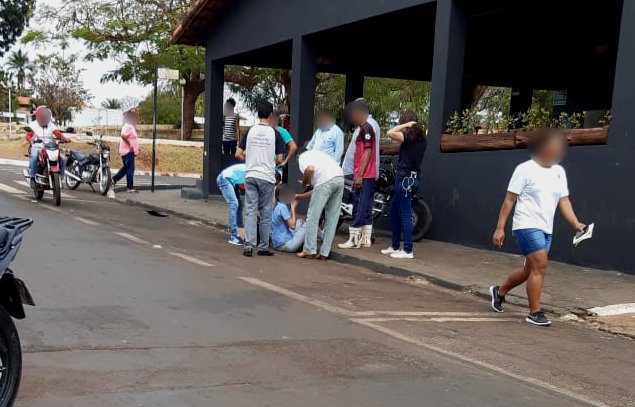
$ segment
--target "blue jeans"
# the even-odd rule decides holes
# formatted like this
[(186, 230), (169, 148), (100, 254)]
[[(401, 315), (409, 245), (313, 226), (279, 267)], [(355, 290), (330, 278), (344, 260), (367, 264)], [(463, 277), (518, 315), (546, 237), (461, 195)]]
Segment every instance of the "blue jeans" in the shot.
[(113, 177), (113, 181), (116, 183), (125, 176), (126, 177), (127, 189), (133, 189), (134, 185), (133, 180), (134, 180), (135, 162), (135, 156), (133, 151), (121, 157), (123, 165), (119, 170)]
[(223, 141), (222, 144), (223, 150), (223, 154), (228, 155), (234, 156), (236, 152), (237, 146), (237, 140), (232, 140), (234, 141)]
[(286, 241), (285, 243), (275, 248), (276, 250), (286, 252), (294, 253), (299, 251), (303, 244), (305, 240), (306, 228), (304, 223), (301, 219), (296, 220), (296, 229), (291, 231), (293, 236), (290, 240)]
[(228, 205), (229, 218), (230, 236), (230, 240), (238, 240), (238, 228), (243, 228), (243, 205), (240, 196), (240, 191), (228, 180), (221, 173), (217, 178), (217, 185)]
[(368, 225), (372, 225), (373, 221), (372, 215), (374, 196), (374, 187), (375, 179), (368, 179), (364, 178), (362, 182), (362, 187), (358, 189), (355, 189), (353, 196), (353, 214), (352, 212), (353, 220), (352, 227), (356, 228), (360, 228)]
[[(246, 188), (245, 195), (246, 219), (245, 226), (245, 248), (252, 248), (258, 246), (258, 251), (267, 251), (269, 247), (270, 238), (272, 230), (272, 221), (273, 203), (275, 188), (274, 184), (262, 179), (249, 177), (245, 179), (245, 184)], [(260, 223), (257, 222), (260, 215)]]
[(318, 226), (321, 214), (325, 212), (325, 222), (323, 240), (322, 246), (320, 252), (322, 256), (329, 257), (333, 240), (335, 235), (338, 223), (344, 188), (344, 177), (336, 177), (316, 187), (313, 191), (310, 201), (307, 215), (306, 228), (306, 235), (304, 241), (304, 247), (303, 251), (310, 254), (317, 254), (317, 240), (319, 236)]
[(512, 235), (516, 240), (519, 247), (523, 255), (526, 256), (539, 251), (544, 250), (549, 253), (552, 241), (552, 236), (539, 229), (534, 229), (531, 228), (527, 229), (512, 230)]
[[(35, 175), (37, 171), (38, 153), (43, 147), (37, 146), (31, 146), (30, 152), (29, 165), (29, 173), (31, 178), (35, 180)], [(60, 153), (59, 160), (60, 173), (63, 177), (65, 174), (66, 160)]]
[(411, 253), (413, 249), (412, 234), (412, 194), (419, 188), (419, 179), (415, 178), (397, 178), (394, 190), (395, 190), (390, 212), (389, 217), (392, 233), (392, 248), (396, 250), (400, 248), (402, 233), (403, 235), (404, 246), (403, 250), (407, 253)]

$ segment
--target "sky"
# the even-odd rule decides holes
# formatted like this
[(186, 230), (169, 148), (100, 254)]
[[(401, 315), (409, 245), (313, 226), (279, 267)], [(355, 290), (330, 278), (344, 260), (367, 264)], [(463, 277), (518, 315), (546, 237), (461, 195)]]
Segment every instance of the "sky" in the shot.
[[(84, 70), (80, 76), (85, 86), (93, 97), (89, 104), (95, 106), (99, 106), (103, 100), (110, 98), (120, 99), (127, 96), (131, 96), (141, 100), (147, 96), (152, 88), (132, 83), (127, 83), (121, 84), (114, 82), (110, 82), (103, 84), (99, 83), (102, 75), (113, 69), (117, 66), (116, 62), (111, 60), (92, 62), (79, 61), (78, 67)], [(14, 50), (21, 49), (29, 54), (33, 58), (38, 54), (45, 54), (50, 52), (45, 48), (37, 49), (30, 45), (26, 46), (19, 42), (5, 55), (4, 60), (0, 60), (0, 65), (4, 65), (7, 55)], [(70, 53), (78, 53), (82, 56), (83, 46), (78, 41), (70, 44), (70, 49), (65, 52)], [(41, 4), (56, 5), (60, 4), (61, 0), (37, 0), (36, 7)], [(30, 24), (36, 24), (33, 19)]]

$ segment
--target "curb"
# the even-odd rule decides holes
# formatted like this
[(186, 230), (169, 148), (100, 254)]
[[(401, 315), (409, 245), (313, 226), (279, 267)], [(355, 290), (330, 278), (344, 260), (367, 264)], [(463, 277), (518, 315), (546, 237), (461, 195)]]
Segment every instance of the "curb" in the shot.
[[(414, 272), (405, 268), (397, 266), (393, 266), (340, 253), (332, 252), (330, 258), (337, 263), (351, 265), (361, 267), (374, 272), (403, 278), (414, 277), (419, 277), (437, 286), (455, 291), (470, 294), (489, 301), (490, 297), (486, 290), (480, 291), (473, 286), (466, 286), (444, 279), (418, 272)], [(131, 206), (135, 206), (150, 210), (162, 211), (169, 214), (187, 220), (196, 221), (224, 232), (228, 226), (222, 222), (212, 222), (199, 217), (172, 210), (168, 210), (157, 206), (136, 201), (132, 199), (118, 200), (123, 204)], [(551, 314), (561, 316), (570, 313), (574, 314), (584, 320), (587, 315), (586, 309), (576, 309), (572, 310), (559, 307), (551, 304), (543, 303), (543, 310)], [(527, 307), (527, 299), (510, 294), (506, 298), (507, 303), (517, 306)]]

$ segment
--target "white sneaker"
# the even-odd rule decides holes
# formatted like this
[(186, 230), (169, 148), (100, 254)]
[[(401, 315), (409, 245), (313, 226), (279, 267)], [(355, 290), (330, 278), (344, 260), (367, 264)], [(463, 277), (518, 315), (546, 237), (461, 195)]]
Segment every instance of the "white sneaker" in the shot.
[(397, 253), (401, 251), (398, 249), (393, 249), (392, 246), (386, 249), (382, 249), (381, 251), (381, 254), (389, 256), (393, 254), (393, 253)]
[(394, 259), (414, 259), (414, 255), (411, 251), (411, 253), (406, 253), (405, 251), (401, 250), (397, 252), (391, 254), (390, 257)]

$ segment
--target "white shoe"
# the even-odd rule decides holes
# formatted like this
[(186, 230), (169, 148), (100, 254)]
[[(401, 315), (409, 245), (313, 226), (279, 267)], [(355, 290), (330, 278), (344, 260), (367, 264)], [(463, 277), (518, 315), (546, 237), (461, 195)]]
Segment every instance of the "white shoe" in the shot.
[(363, 248), (370, 248), (372, 244), (372, 236), (373, 226), (371, 225), (367, 225), (362, 227), (360, 246)]
[(402, 250), (391, 254), (390, 257), (394, 259), (414, 259), (414, 255), (411, 251), (411, 253), (406, 253), (406, 252)]
[(393, 253), (397, 253), (401, 251), (400, 249), (393, 249), (392, 246), (386, 249), (382, 249), (381, 251), (381, 254), (389, 256), (393, 254)]
[(357, 228), (349, 227), (349, 240), (344, 243), (338, 244), (338, 247), (342, 249), (356, 249), (360, 248), (361, 238), (361, 228)]

